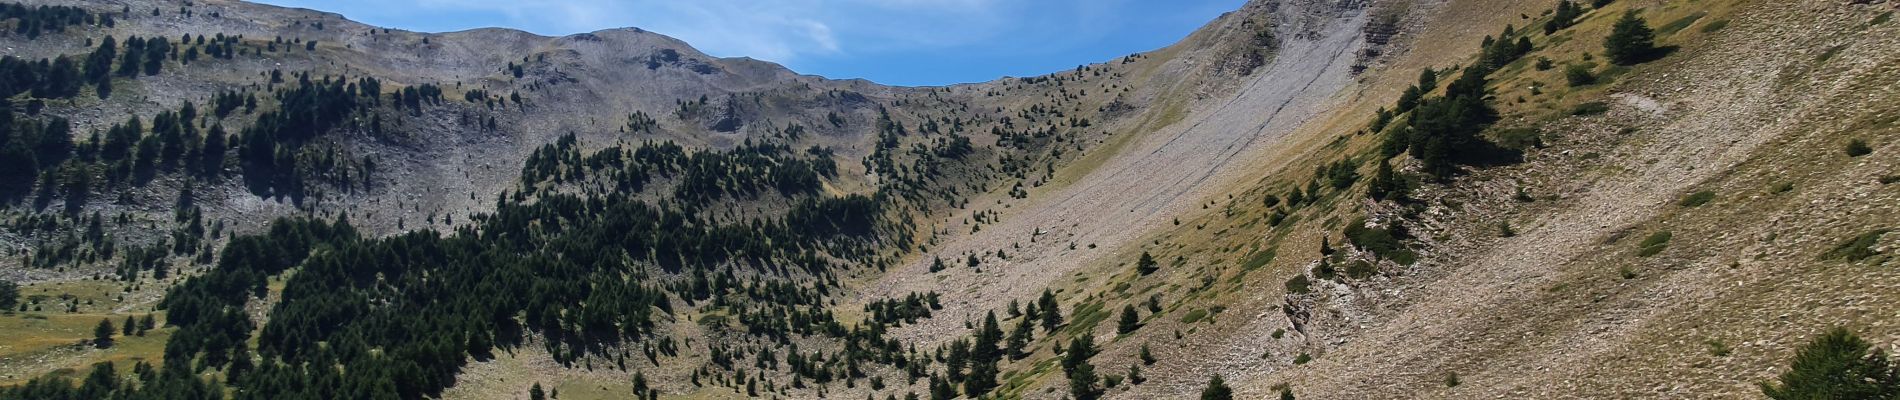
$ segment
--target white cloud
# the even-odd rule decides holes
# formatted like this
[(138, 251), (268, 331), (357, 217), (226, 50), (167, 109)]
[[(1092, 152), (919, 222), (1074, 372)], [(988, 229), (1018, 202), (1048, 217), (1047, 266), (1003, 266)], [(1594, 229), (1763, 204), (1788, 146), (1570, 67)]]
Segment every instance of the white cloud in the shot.
[(993, 37), (1002, 20), (1000, 10), (1008, 4), (999, 0), (708, 0), (686, 1), (662, 0), (414, 0), (420, 14), (448, 11), (492, 13), (506, 19), (509, 25), (554, 35), (633, 26), (674, 36), (717, 56), (746, 56), (788, 63), (806, 55), (832, 55), (858, 51), (955, 46)]

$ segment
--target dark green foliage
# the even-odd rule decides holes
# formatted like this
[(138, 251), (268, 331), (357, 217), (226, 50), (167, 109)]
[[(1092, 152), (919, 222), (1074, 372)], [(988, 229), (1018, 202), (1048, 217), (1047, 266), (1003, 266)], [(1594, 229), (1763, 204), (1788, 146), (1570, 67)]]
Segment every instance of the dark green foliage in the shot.
[(17, 283), (6, 280), (0, 280), (0, 313), (11, 312), (19, 303), (19, 288)]
[(1290, 279), (1284, 284), (1286, 292), (1292, 294), (1305, 294), (1310, 292), (1311, 281), (1303, 274), (1297, 275)]
[(1378, 270), (1374, 264), (1361, 260), (1355, 260), (1347, 264), (1345, 271), (1346, 276), (1355, 279), (1364, 280), (1377, 275)]
[(1368, 195), (1376, 200), (1405, 201), (1409, 195), (1409, 184), (1397, 175), (1388, 162), (1380, 161), (1373, 177), (1368, 186)]
[(939, 302), (939, 294), (935, 292), (924, 294), (912, 293), (901, 300), (893, 299), (878, 300), (865, 305), (864, 311), (871, 315), (870, 320), (877, 323), (894, 327), (904, 324), (914, 323), (919, 319), (932, 317), (932, 310), (939, 310), (943, 307)]
[(1022, 359), (1028, 355), (1027, 349), (1033, 339), (1033, 334), (1034, 326), (1028, 317), (1021, 318), (1015, 327), (1008, 336), (1005, 352), (1012, 360)]
[(143, 38), (136, 36), (130, 36), (120, 45), (121, 53), (116, 74), (122, 77), (131, 78), (143, 75), (155, 75), (161, 71), (166, 60), (172, 55), (174, 48), (169, 39), (162, 37)]
[(1233, 399), (1232, 389), (1226, 385), (1220, 375), (1213, 375), (1207, 385), (1200, 394), (1200, 400), (1229, 400)]
[(1045, 290), (1039, 298), (1037, 304), (1039, 311), (1041, 325), (1045, 332), (1051, 332), (1062, 325), (1063, 319), (1059, 306), (1052, 292)]
[[(1841, 259), (1853, 262), (1865, 260), (1881, 254), (1873, 249), (1882, 237), (1892, 231), (1891, 229), (1877, 229), (1863, 233), (1838, 244), (1823, 255), (1823, 259)], [(1, 297), (0, 301), (5, 301)]]
[(1577, 87), (1590, 85), (1597, 83), (1597, 78), (1591, 66), (1587, 64), (1574, 64), (1566, 67), (1565, 72), (1566, 83), (1571, 87)]
[(33, 97), (46, 99), (69, 98), (78, 94), (84, 81), (84, 75), (80, 68), (79, 62), (68, 56), (61, 56), (54, 59), (43, 59), (36, 61), (20, 59), (13, 56), (0, 57), (0, 97), (12, 97), (22, 93), (30, 93)]
[(1141, 327), (1139, 315), (1133, 305), (1125, 305), (1120, 314), (1117, 329), (1117, 334), (1127, 334), (1133, 332)]
[(270, 196), (281, 196), (300, 201), (305, 191), (305, 177), (298, 172), (309, 167), (300, 168), (298, 155), (305, 144), (343, 123), (358, 109), (373, 100), (374, 93), (359, 95), (358, 86), (339, 78), (326, 77), (314, 81), (306, 74), (299, 74), (297, 85), (276, 92), (279, 109), (260, 114), (255, 122), (240, 133), (238, 156), (246, 182), (255, 194)]
[(1633, 10), (1625, 13), (1615, 24), (1611, 33), (1605, 40), (1605, 56), (1613, 63), (1620, 65), (1632, 65), (1651, 60), (1658, 51), (1655, 45), (1655, 32), (1648, 26), (1646, 21)]
[(1517, 127), (1519, 128), (1500, 129), (1494, 130), (1491, 135), (1495, 143), (1504, 148), (1519, 151), (1543, 147), (1542, 132), (1536, 128), (1528, 127)]
[(1845, 328), (1835, 328), (1817, 337), (1797, 352), (1788, 371), (1781, 374), (1776, 381), (1761, 384), (1762, 393), (1773, 400), (1873, 399), (1891, 399), (1900, 396), (1900, 371), (1896, 371), (1885, 351), (1878, 349)]
[(1099, 398), (1104, 394), (1104, 390), (1099, 384), (1099, 379), (1095, 372), (1094, 367), (1087, 361), (1095, 354), (1096, 349), (1090, 336), (1086, 335), (1078, 335), (1072, 339), (1065, 353), (1061, 363), (1063, 369), (1070, 382), (1070, 395), (1077, 400), (1091, 400)]
[(1717, 195), (1712, 191), (1704, 190), (1693, 193), (1679, 201), (1678, 205), (1682, 207), (1689, 208), (1698, 207), (1706, 204), (1714, 200)]
[(1358, 180), (1360, 176), (1357, 171), (1357, 164), (1349, 159), (1333, 162), (1321, 167), (1316, 173), (1316, 177), (1321, 177), (1326, 180), (1327, 184), (1334, 189), (1344, 189), (1348, 188)]
[(1394, 114), (1383, 107), (1381, 107), (1375, 114), (1373, 122), (1369, 125), (1369, 131), (1376, 133), (1383, 132), (1386, 127), (1390, 125), (1394, 117)]
[(1587, 116), (1604, 114), (1609, 111), (1609, 104), (1598, 101), (1592, 101), (1590, 102), (1581, 103), (1569, 109), (1569, 114), (1575, 116)]
[(1657, 28), (1655, 32), (1666, 35), (1672, 35), (1692, 25), (1707, 15), (1707, 11), (1699, 11), (1672, 21)]
[(1366, 227), (1366, 222), (1363, 217), (1346, 225), (1343, 233), (1352, 244), (1363, 250), (1399, 263), (1408, 265), (1415, 261), (1416, 255), (1402, 243), (1404, 232), (1390, 228)]
[(1136, 268), (1139, 274), (1144, 275), (1149, 275), (1159, 270), (1158, 264), (1148, 252), (1144, 251), (1138, 260)]
[[(867, 305), (868, 322), (849, 330), (824, 307), (837, 260), (868, 265), (887, 223), (882, 219), (889, 195), (829, 197), (816, 194), (817, 180), (836, 173), (822, 148), (798, 152), (779, 145), (747, 144), (726, 153), (692, 153), (658, 144), (630, 151), (614, 147), (582, 157), (571, 137), (543, 151), (523, 170), (526, 186), (551, 187), (598, 177), (625, 183), (583, 190), (583, 195), (530, 189), (498, 199), (493, 214), (474, 216), (472, 226), (447, 233), (422, 231), (380, 239), (361, 239), (345, 221), (280, 220), (262, 235), (233, 237), (213, 269), (173, 288), (159, 305), (178, 329), (166, 345), (167, 373), (222, 368), (245, 396), (330, 398), (431, 397), (450, 382), (468, 358), (490, 357), (495, 349), (514, 349), (530, 331), (543, 339), (557, 362), (570, 363), (617, 348), (644, 347), (648, 360), (678, 352), (674, 339), (655, 331), (655, 320), (673, 312), (676, 302), (725, 310), (717, 327), (739, 326), (746, 335), (786, 346), (796, 336), (842, 341), (846, 352), (830, 355), (789, 351), (784, 360), (795, 378), (820, 382), (863, 377), (859, 362), (891, 363), (921, 378), (925, 370), (882, 333), (890, 326), (928, 317), (937, 306), (934, 292)], [(196, 112), (189, 109), (155, 118), (154, 134), (139, 138), (144, 126), (136, 120), (107, 134), (105, 156), (168, 161), (173, 148), (192, 148), (185, 122)], [(343, 117), (376, 104), (335, 81), (300, 80), (280, 93), (281, 102), (304, 96), (314, 105), (269, 112), (278, 124), (323, 120), (330, 110)], [(956, 383), (975, 394), (994, 389), (1004, 336), (993, 316), (965, 348)], [(699, 203), (764, 191), (781, 193), (791, 205), (782, 214), (729, 217), (700, 212)], [(301, 269), (288, 279), (258, 338), (255, 358), (245, 344), (255, 330), (245, 310), (251, 299), (264, 296), (267, 279), (295, 266)], [(307, 138), (323, 131), (309, 126), (281, 126), (247, 130), (249, 143), (283, 142), (274, 138)], [(633, 175), (678, 181), (703, 180), (711, 183), (654, 194), (664, 200), (649, 204)], [(778, 358), (724, 346), (712, 347), (711, 366), (733, 370), (736, 357), (753, 354), (758, 365), (779, 365)], [(152, 270), (169, 248), (128, 251), (130, 271)], [(200, 156), (195, 161), (203, 170), (222, 163)], [(1060, 318), (1052, 303), (1042, 315)], [(223, 147), (206, 138), (207, 148)]]
[(1477, 67), (1490, 71), (1494, 71), (1503, 67), (1531, 52), (1534, 48), (1528, 37), (1521, 37), (1516, 41), (1509, 40), (1510, 33), (1507, 31), (1505, 35), (1487, 43), (1481, 51)]
[(994, 312), (989, 312), (977, 332), (972, 343), (969, 358), (969, 370), (964, 379), (964, 393), (972, 397), (978, 397), (989, 392), (998, 386), (997, 376), (1000, 372), (999, 363), (1006, 354), (999, 344), (1003, 339), (1003, 333)]
[[(1713, 33), (1725, 29), (1731, 22), (1729, 19), (1720, 19), (1705, 24), (1697, 30), (1704, 33)], [(1892, 12), (1888, 12), (1883, 16), (1891, 16)]]
[(1514, 151), (1502, 148), (1483, 138), (1480, 134), (1498, 119), (1498, 114), (1487, 101), (1485, 70), (1473, 67), (1466, 69), (1459, 79), (1450, 84), (1444, 97), (1426, 101), (1415, 110), (1409, 123), (1409, 153), (1423, 163), (1425, 172), (1442, 179), (1455, 173), (1457, 164), (1485, 164), (1514, 161), (1520, 156)]
[(1425, 91), (1415, 85), (1407, 88), (1401, 95), (1396, 104), (1394, 112), (1402, 114), (1410, 111), (1417, 107), (1423, 96)]
[(66, 6), (44, 6), (33, 7), (14, 3), (0, 4), (0, 20), (14, 20), (14, 34), (26, 36), (30, 41), (48, 33), (62, 33), (69, 26), (94, 24), (97, 20), (95, 15), (82, 8)]
[(75, 146), (71, 138), (71, 122), (62, 117), (45, 117), (43, 122), (37, 119), (20, 118), (13, 113), (11, 106), (4, 101), (0, 101), (0, 202), (14, 201), (28, 194), (36, 178), (51, 177), (51, 173), (42, 175), (41, 171), (51, 171), (69, 158)]
[(115, 330), (113, 325), (109, 319), (103, 319), (96, 325), (93, 333), (94, 338), (93, 341), (94, 346), (100, 348), (106, 348), (112, 346), (114, 342), (113, 337)]
[(1582, 15), (1585, 11), (1579, 6), (1568, 0), (1561, 0), (1552, 14), (1551, 20), (1547, 21), (1543, 27), (1545, 34), (1553, 34), (1558, 31), (1576, 24), (1576, 19)]
[(1845, 148), (1845, 153), (1851, 157), (1858, 157), (1870, 154), (1873, 150), (1866, 141), (1857, 138), (1849, 141)]
[(1673, 235), (1671, 231), (1658, 231), (1645, 238), (1638, 246), (1639, 250), (1637, 255), (1641, 257), (1646, 257), (1658, 254), (1666, 248)]

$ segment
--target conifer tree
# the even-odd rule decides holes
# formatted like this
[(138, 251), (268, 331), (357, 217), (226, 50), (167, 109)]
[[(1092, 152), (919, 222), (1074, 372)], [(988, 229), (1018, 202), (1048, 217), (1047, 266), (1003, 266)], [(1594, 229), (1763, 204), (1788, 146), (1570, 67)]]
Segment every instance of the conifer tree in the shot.
[(1231, 388), (1227, 386), (1220, 375), (1214, 375), (1202, 392), (1200, 398), (1202, 400), (1230, 400), (1233, 398)]
[(1900, 372), (1893, 368), (1892, 362), (1885, 353), (1844, 328), (1836, 328), (1812, 340), (1798, 351), (1789, 370), (1779, 376), (1777, 382), (1761, 384), (1761, 390), (1767, 397), (1777, 400), (1839, 399), (1891, 399), (1900, 396)]
[(1621, 65), (1631, 65), (1648, 61), (1656, 51), (1655, 42), (1655, 34), (1644, 19), (1637, 15), (1636, 11), (1632, 10), (1627, 12), (1616, 22), (1610, 35), (1605, 40), (1605, 55), (1611, 62)]
[(99, 348), (106, 348), (112, 346), (113, 342), (113, 335), (116, 330), (109, 319), (103, 319), (95, 326), (94, 333), (94, 345)]
[(1092, 339), (1086, 335), (1080, 335), (1072, 339), (1062, 361), (1062, 366), (1070, 382), (1070, 393), (1076, 400), (1091, 400), (1099, 398), (1103, 394), (1103, 390), (1099, 384), (1099, 378), (1094, 371), (1094, 367), (1087, 361), (1096, 352)]
[(1133, 305), (1125, 305), (1120, 315), (1117, 328), (1118, 334), (1125, 334), (1132, 333), (1140, 327), (1140, 321), (1138, 313)]
[(1061, 325), (1063, 320), (1059, 307), (1053, 293), (1045, 289), (1038, 301), (1041, 324), (1045, 332), (1051, 332)]

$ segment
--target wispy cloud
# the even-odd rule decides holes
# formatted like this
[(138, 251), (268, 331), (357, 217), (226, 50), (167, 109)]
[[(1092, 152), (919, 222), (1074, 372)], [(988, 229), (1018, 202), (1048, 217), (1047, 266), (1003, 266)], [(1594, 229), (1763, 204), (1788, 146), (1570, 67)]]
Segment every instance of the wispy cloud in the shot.
[(449, 31), (501, 25), (547, 35), (561, 35), (632, 26), (676, 37), (709, 54), (722, 57), (745, 56), (783, 63), (797, 70), (853, 77), (879, 77), (907, 82), (941, 82), (941, 76), (957, 76), (956, 81), (988, 79), (1001, 75), (1047, 72), (1154, 48), (1222, 11), (1230, 10), (1244, 0), (822, 0), (257, 0), (265, 2), (335, 11), (372, 24), (427, 31)]
[[(464, 13), (491, 13), (506, 20), (500, 23), (541, 33), (555, 35), (634, 26), (678, 37), (712, 54), (723, 56), (747, 56), (790, 63), (802, 56), (839, 54), (852, 51), (957, 45), (987, 38), (986, 31), (997, 24), (1001, 0), (710, 0), (688, 1), (645, 0), (602, 1), (591, 0), (416, 0), (414, 4), (425, 10)], [(293, 4), (300, 0), (281, 0)]]

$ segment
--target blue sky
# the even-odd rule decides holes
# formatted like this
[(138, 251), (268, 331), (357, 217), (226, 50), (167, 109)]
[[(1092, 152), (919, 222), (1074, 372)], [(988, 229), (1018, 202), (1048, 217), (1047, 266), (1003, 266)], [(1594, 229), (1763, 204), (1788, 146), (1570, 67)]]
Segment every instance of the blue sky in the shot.
[(864, 78), (895, 85), (935, 85), (985, 81), (1004, 76), (1033, 76), (1169, 45), (1222, 13), (1237, 9), (1245, 0), (261, 0), (266, 3), (335, 12), (368, 24), (418, 31), (440, 32), (499, 26), (548, 35), (562, 35), (621, 27), (638, 27), (679, 38), (712, 55), (724, 57), (745, 56), (778, 62), (799, 72), (835, 78)]

